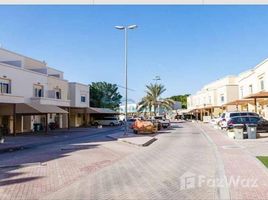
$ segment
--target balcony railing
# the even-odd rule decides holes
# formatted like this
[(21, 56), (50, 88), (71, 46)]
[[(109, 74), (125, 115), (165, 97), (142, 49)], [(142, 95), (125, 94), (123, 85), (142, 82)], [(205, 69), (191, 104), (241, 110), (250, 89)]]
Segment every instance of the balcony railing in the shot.
[(10, 94), (4, 93), (0, 93), (0, 103), (23, 103), (24, 101), (24, 97), (22, 96), (18, 96)]
[(33, 103), (36, 103), (50, 105), (54, 105), (58, 106), (69, 107), (70, 105), (70, 100), (66, 100), (53, 98), (39, 97), (32, 97), (31, 100)]

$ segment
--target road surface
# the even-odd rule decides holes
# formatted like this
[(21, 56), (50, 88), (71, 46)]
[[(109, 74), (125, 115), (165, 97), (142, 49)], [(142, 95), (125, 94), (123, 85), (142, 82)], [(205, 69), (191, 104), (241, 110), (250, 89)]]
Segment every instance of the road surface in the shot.
[(103, 168), (95, 173), (89, 174), (69, 185), (53, 193), (43, 197), (43, 199), (122, 199), (219, 199), (228, 194), (222, 192), (222, 188), (214, 187), (205, 183), (205, 180), (214, 180), (221, 177), (221, 164), (218, 160), (215, 148), (211, 142), (194, 123), (189, 122), (187, 123), (180, 123), (174, 124), (172, 129), (164, 133), (158, 135), (158, 140), (148, 147), (142, 147), (142, 149), (131, 154), (110, 165)]

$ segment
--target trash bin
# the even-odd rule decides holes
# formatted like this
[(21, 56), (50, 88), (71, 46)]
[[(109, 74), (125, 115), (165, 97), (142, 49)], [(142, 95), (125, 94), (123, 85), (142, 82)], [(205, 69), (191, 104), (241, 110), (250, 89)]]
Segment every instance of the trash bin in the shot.
[(244, 125), (242, 124), (237, 124), (233, 125), (233, 126), (235, 137), (235, 139), (244, 139), (244, 133), (243, 135)]
[(35, 123), (33, 124), (34, 128), (34, 132), (40, 132), (42, 129), (42, 124), (40, 123)]
[(4, 143), (4, 130), (1, 126), (0, 129), (0, 143)]
[(256, 139), (257, 125), (255, 124), (247, 124), (247, 129), (248, 139)]

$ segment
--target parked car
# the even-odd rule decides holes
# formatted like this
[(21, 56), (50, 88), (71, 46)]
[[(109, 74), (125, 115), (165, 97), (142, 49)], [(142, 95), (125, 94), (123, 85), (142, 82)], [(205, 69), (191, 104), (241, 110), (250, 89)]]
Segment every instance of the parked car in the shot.
[(243, 124), (244, 126), (244, 131), (246, 131), (246, 125), (249, 124), (253, 124), (257, 125), (257, 132), (267, 132), (268, 130), (268, 121), (260, 117), (252, 116), (240, 116), (236, 117), (233, 117), (228, 120), (227, 125), (227, 129), (233, 129), (233, 126), (236, 124)]
[(121, 127), (124, 123), (124, 121), (123, 120), (119, 120), (119, 124)]
[(242, 111), (240, 112), (236, 111), (234, 112), (225, 112), (222, 114), (218, 123), (219, 126), (223, 129), (227, 128), (227, 122), (228, 122), (230, 118), (234, 117), (243, 116), (252, 116), (259, 117), (259, 115), (258, 114), (253, 112)]
[(154, 116), (156, 117), (152, 118), (161, 124), (161, 127), (166, 128), (168, 128), (170, 125), (170, 120), (164, 118), (164, 116)]
[(134, 123), (133, 128), (133, 132), (136, 134), (145, 134), (156, 133), (158, 129), (157, 126), (150, 121), (146, 120), (141, 120), (137, 119)]
[(128, 127), (131, 129), (133, 129), (133, 126), (136, 120), (135, 118), (128, 118), (127, 121)]
[(92, 124), (95, 126), (101, 125), (106, 126), (115, 126), (120, 125), (120, 120), (119, 122), (118, 118), (114, 117), (104, 117), (102, 118), (98, 118), (94, 120)]
[(219, 117), (213, 117), (211, 118), (210, 123), (214, 125), (218, 125), (220, 120), (222, 120), (221, 116)]
[(158, 131), (161, 130), (162, 126), (160, 122), (160, 121), (152, 119), (149, 119), (145, 121), (150, 121), (151, 122), (156, 126)]

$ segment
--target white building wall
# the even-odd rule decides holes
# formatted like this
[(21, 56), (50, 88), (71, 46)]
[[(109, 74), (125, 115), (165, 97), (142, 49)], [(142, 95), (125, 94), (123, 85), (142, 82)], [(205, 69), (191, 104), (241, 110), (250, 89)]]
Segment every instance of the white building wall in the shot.
[(0, 98), (0, 102), (13, 103), (14, 103), (12, 96), (17, 97), (24, 97), (21, 99), (21, 103), (26, 102), (31, 102), (30, 98), (32, 98), (34, 94), (34, 87), (33, 89), (34, 84), (39, 84), (43, 86), (45, 91), (47, 91), (48, 86), (47, 81), (47, 76), (45, 75), (39, 74), (28, 70), (22, 69), (18, 69), (18, 68), (3, 64), (0, 64), (0, 77), (3, 78), (3, 77), (11, 80), (11, 98), (9, 99), (1, 99), (1, 95)]
[[(69, 83), (69, 97), (71, 101), (71, 107), (79, 107), (84, 108), (89, 107), (90, 94), (89, 90), (89, 86), (87, 85), (82, 84), (78, 83)], [(86, 97), (86, 101), (84, 102), (81, 101), (81, 96), (85, 96)]]
[(238, 87), (237, 80), (235, 76), (228, 76), (213, 82), (206, 85), (199, 91), (196, 94), (192, 95), (188, 98), (189, 104), (192, 106), (188, 109), (201, 108), (207, 106), (221, 106), (224, 104), (234, 100), (238, 98)]
[[(8, 113), (3, 109), (0, 110), (1, 122), (4, 115), (9, 115), (13, 114), (12, 106), (8, 106), (2, 103), (29, 103), (33, 102), (42, 104), (46, 104), (66, 107), (70, 107), (69, 92), (69, 82), (63, 79), (64, 75), (61, 71), (48, 67), (45, 62), (39, 61), (13, 52), (0, 48), (0, 78), (11, 80), (11, 94), (0, 94), (0, 106), (4, 106), (4, 108), (8, 108)], [(79, 107), (89, 107), (89, 86), (77, 83), (74, 86), (74, 96), (72, 105)], [(18, 131), (22, 131), (24, 130), (28, 131), (33, 128), (33, 123), (38, 122), (42, 122), (44, 117), (38, 116), (23, 116), (25, 117), (18, 116)], [(60, 127), (67, 127), (67, 114), (59, 115), (53, 114), (49, 116), (49, 122), (54, 122), (58, 119)], [(44, 97), (34, 97), (34, 85), (39, 85), (43, 86), (44, 93)], [(51, 95), (55, 89), (61, 89), (61, 99), (57, 99), (55, 95)], [(81, 102), (81, 95), (85, 95), (86, 98), (86, 102)], [(12, 132), (12, 116), (10, 116), (10, 128)]]
[[(248, 71), (244, 72), (240, 74), (239, 75), (238, 81), (239, 85), (239, 97), (242, 98), (248, 96), (253, 93), (253, 94), (262, 91), (260, 80), (263, 79), (264, 83), (264, 90), (267, 91), (268, 89), (268, 59), (265, 60), (259, 64), (254, 68)], [(251, 89), (250, 85), (251, 87), (252, 85), (252, 91)]]

